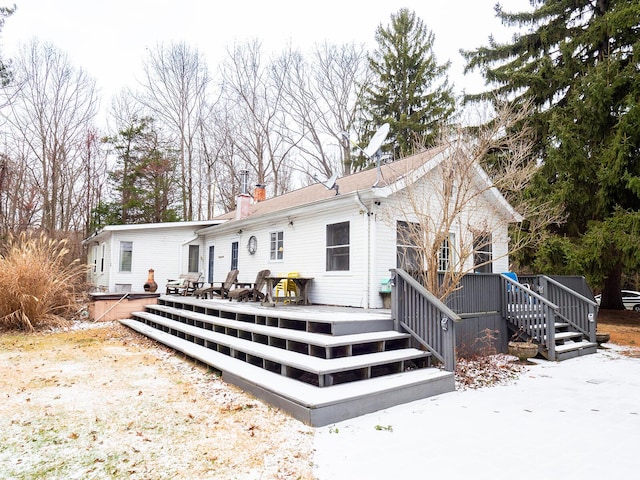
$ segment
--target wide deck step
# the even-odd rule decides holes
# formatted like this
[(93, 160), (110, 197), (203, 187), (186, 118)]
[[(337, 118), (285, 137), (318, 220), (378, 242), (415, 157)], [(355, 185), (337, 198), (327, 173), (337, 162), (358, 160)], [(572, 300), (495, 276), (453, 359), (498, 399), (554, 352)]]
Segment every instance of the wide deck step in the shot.
[(250, 363), (270, 371), (322, 387), (355, 379), (371, 378), (392, 372), (396, 373), (412, 368), (426, 366), (430, 353), (412, 348), (408, 348), (344, 357), (325, 359), (256, 342), (250, 340), (208, 330), (146, 312), (135, 312), (135, 317), (154, 327), (227, 355)]
[[(354, 355), (361, 353), (370, 353), (409, 347), (411, 335), (394, 331), (376, 331), (372, 332), (340, 335), (337, 336), (252, 323), (256, 318), (241, 316), (242, 320), (236, 320), (224, 318), (162, 305), (150, 305), (146, 307), (148, 313), (154, 313), (161, 316), (206, 329), (244, 338), (257, 342), (297, 351), (322, 358), (334, 358)], [(137, 311), (133, 316), (140, 315)]]
[(120, 322), (142, 334), (221, 371), (223, 379), (265, 400), (311, 426), (322, 426), (396, 405), (455, 390), (454, 374), (434, 368), (426, 368), (372, 378), (321, 388), (274, 373), (254, 365), (152, 327), (136, 320), (127, 319)]
[(265, 306), (256, 303), (236, 302), (213, 300), (202, 300), (191, 297), (169, 296), (163, 296), (158, 299), (160, 304), (218, 317), (247, 321), (253, 323), (316, 333), (323, 333), (336, 336), (377, 331), (388, 331), (394, 329), (394, 322), (388, 313), (363, 312), (362, 309), (350, 309), (354, 311), (341, 311), (337, 315), (335, 309), (328, 308), (324, 309), (320, 306), (308, 306), (290, 305), (285, 308), (277, 308)]

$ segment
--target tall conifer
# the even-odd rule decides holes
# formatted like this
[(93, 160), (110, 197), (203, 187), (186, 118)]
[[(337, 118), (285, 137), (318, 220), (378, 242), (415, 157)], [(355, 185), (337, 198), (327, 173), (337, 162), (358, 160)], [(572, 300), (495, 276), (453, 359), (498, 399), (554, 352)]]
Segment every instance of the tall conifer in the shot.
[(434, 35), (416, 15), (407, 9), (402, 9), (396, 14), (391, 16), (391, 22), (387, 27), (379, 26), (376, 32), (377, 48), (369, 58), (369, 64), (373, 74), (374, 82), (366, 87), (365, 110), (369, 111), (371, 123), (374, 128), (388, 122), (390, 126), (389, 142), (392, 146), (395, 158), (412, 153), (417, 146), (430, 146), (436, 143), (441, 128), (446, 124), (453, 113), (455, 104), (454, 97), (446, 75), (450, 62), (439, 65), (433, 52)]
[(478, 69), (485, 75), (490, 91), (467, 100), (496, 95), (509, 98), (515, 105), (531, 99), (536, 107), (536, 120), (540, 159), (544, 162), (535, 193), (542, 200), (552, 200), (566, 206), (567, 222), (553, 231), (556, 236), (538, 253), (535, 265), (549, 272), (565, 273), (569, 270), (582, 269), (597, 286), (604, 286), (602, 305), (606, 308), (622, 308), (620, 293), (622, 274), (637, 272), (640, 264), (640, 104), (640, 4), (637, 0), (532, 0), (530, 12), (508, 13), (498, 5), (495, 12), (505, 25), (519, 27), (520, 31), (510, 42), (500, 43), (491, 38), (488, 46), (463, 53), (467, 61), (466, 71)]

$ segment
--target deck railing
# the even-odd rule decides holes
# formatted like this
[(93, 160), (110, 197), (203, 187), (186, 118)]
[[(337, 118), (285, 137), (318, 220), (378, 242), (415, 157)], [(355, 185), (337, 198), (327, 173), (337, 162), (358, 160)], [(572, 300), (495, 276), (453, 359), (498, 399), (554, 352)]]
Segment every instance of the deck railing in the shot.
[(520, 329), (539, 344), (546, 347), (549, 360), (555, 360), (555, 323), (558, 316), (559, 307), (533, 290), (505, 275), (501, 275), (503, 287), (502, 291), (503, 305), (502, 309), (504, 317), (511, 323)]
[[(532, 283), (540, 294), (559, 307), (557, 313), (560, 321), (570, 324), (574, 329), (587, 337), (591, 343), (596, 341), (596, 326), (598, 305), (595, 301), (584, 296), (573, 289), (550, 277), (542, 275), (527, 277), (520, 278), (522, 282), (527, 281)], [(584, 284), (583, 288), (587, 286), (583, 277), (571, 278), (575, 282), (581, 279)]]
[(391, 269), (392, 287), (392, 315), (396, 324), (396, 330), (408, 332), (419, 343), (441, 362), (447, 371), (455, 371), (455, 323), (460, 321), (460, 317), (421, 285), (409, 274), (401, 269)]

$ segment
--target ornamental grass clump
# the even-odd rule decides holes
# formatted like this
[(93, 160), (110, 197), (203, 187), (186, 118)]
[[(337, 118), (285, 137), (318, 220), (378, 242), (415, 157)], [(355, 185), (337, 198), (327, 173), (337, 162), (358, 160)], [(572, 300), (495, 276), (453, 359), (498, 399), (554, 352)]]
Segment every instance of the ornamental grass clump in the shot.
[(83, 281), (86, 268), (78, 259), (73, 260), (69, 259), (69, 251), (66, 246), (67, 241), (50, 239), (45, 234), (31, 235), (24, 233), (18, 236), (10, 236), (0, 256), (0, 329), (18, 329), (32, 332), (37, 329), (62, 326), (68, 324), (68, 319), (77, 309), (77, 292)]

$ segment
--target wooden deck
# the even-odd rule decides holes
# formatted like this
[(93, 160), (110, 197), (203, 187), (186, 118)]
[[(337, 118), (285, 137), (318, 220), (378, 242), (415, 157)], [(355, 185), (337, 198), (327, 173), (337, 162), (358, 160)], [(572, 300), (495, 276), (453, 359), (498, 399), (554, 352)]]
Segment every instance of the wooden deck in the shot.
[(270, 307), (250, 303), (200, 299), (177, 296), (162, 296), (157, 305), (150, 305), (142, 312), (136, 312), (122, 323), (143, 334), (219, 370), (225, 380), (288, 412), (305, 423), (315, 426), (321, 426), (385, 408), (454, 390), (453, 374), (431, 366), (431, 354), (413, 346), (409, 335), (394, 331), (390, 312), (337, 307), (285, 305)]

